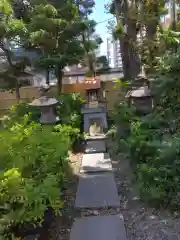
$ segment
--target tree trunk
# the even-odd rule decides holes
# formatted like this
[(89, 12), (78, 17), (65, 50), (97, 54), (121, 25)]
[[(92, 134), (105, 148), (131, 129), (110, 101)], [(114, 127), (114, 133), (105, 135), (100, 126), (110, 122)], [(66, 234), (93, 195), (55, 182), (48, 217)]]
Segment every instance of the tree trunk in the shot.
[[(124, 76), (125, 79), (129, 79), (130, 75), (129, 66), (129, 60), (128, 47), (128, 43), (125, 38), (125, 36), (124, 36), (120, 38), (119, 37), (120, 47), (120, 52), (122, 59), (123, 72)], [(120, 23), (121, 19), (120, 20), (121, 5), (120, 1), (116, 0), (114, 0), (115, 6), (115, 11), (117, 26)], [(124, 26), (125, 22), (125, 20), (123, 17), (122, 19), (122, 23)]]
[(62, 67), (61, 69), (58, 65), (56, 70), (57, 84), (57, 94), (59, 95), (62, 91), (62, 86), (63, 74)]
[(137, 21), (135, 19), (131, 20), (128, 15), (129, 9), (129, 8), (127, 0), (125, 0), (122, 2), (115, 0), (115, 9), (117, 24), (120, 22), (120, 18), (122, 18), (122, 23), (125, 28), (126, 26), (126, 31), (123, 37), (122, 35), (119, 39), (120, 43), (120, 49), (122, 57), (122, 61), (124, 77), (125, 79), (129, 80), (135, 77), (140, 73), (141, 69), (141, 64), (140, 59), (137, 52), (137, 45), (136, 47), (137, 42), (137, 38), (136, 25)]
[(17, 103), (19, 103), (20, 99), (20, 91), (18, 79), (16, 72), (16, 66), (14, 66), (11, 58), (11, 52), (6, 48), (5, 48), (3, 44), (2, 45), (1, 47), (5, 54), (8, 62), (10, 66), (15, 77), (15, 90)]
[(82, 34), (82, 41), (85, 49), (86, 59), (87, 57), (87, 62), (89, 73), (91, 73), (91, 74), (94, 78), (95, 74), (94, 62), (93, 59), (94, 61), (93, 57), (93, 53), (90, 53), (86, 47), (86, 41), (90, 41), (89, 34), (88, 32), (87, 34), (87, 39), (85, 35), (86, 34)]
[[(150, 21), (146, 26), (146, 35), (148, 50), (148, 68), (149, 68), (148, 72), (153, 72), (154, 70), (154, 66), (156, 65), (155, 61), (156, 61), (157, 52), (156, 43), (156, 37), (158, 22), (158, 17), (159, 16), (155, 15), (154, 18), (157, 18), (157, 19)], [(157, 10), (155, 13), (156, 14)]]
[[(171, 27), (173, 31), (176, 31), (176, 19), (177, 21), (176, 13), (177, 15), (176, 10), (176, 0), (170, 0), (170, 21)], [(172, 44), (172, 50), (173, 48), (174, 52), (178, 52), (177, 51), (178, 48), (176, 44)]]
[(127, 34), (129, 42), (129, 55), (130, 67), (129, 71), (131, 72), (131, 78), (133, 78), (137, 76), (141, 71), (141, 63), (140, 58), (138, 54), (137, 45), (137, 32), (136, 28), (137, 24), (137, 20), (133, 19), (129, 19), (131, 18), (129, 16), (127, 19)]
[(130, 69), (129, 62), (130, 64), (129, 55), (128, 43), (125, 39), (125, 37), (121, 37), (123, 38), (119, 39), (120, 45), (120, 52), (122, 60), (122, 64), (123, 68), (124, 79), (128, 80), (129, 78), (130, 80), (131, 76), (129, 69)]
[(170, 16), (171, 26), (173, 31), (176, 31), (176, 0), (170, 0)]

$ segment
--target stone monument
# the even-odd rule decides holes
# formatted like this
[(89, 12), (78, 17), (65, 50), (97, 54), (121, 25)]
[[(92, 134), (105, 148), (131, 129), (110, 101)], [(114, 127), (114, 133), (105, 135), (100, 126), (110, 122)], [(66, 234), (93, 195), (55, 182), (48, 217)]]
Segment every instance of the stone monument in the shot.
[(56, 106), (58, 102), (55, 98), (50, 96), (49, 91), (49, 87), (44, 87), (40, 89), (41, 95), (38, 99), (33, 100), (29, 105), (40, 108), (41, 113), (40, 122), (40, 123), (45, 124), (51, 124), (55, 123), (59, 121), (58, 117), (55, 114), (55, 106)]
[(107, 123), (107, 111), (106, 102), (102, 100), (101, 91), (100, 93), (101, 86), (100, 79), (92, 77), (93, 78), (88, 78), (85, 80), (86, 100), (81, 110), (82, 115), (83, 113), (84, 119), (84, 132), (93, 137), (94, 136), (99, 136), (104, 135), (104, 133), (107, 129), (108, 128)]

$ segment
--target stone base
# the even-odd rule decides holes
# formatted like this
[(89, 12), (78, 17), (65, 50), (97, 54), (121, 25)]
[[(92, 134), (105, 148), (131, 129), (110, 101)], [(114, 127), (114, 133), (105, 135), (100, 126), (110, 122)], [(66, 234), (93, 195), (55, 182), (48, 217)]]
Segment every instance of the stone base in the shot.
[(44, 107), (46, 108), (42, 108), (41, 111), (40, 123), (45, 124), (51, 124), (55, 123), (59, 121), (59, 119), (54, 113), (54, 109), (49, 107)]
[(70, 236), (70, 240), (127, 240), (126, 232), (124, 224), (123, 216), (120, 213), (119, 215), (107, 216), (93, 216), (87, 217), (80, 219), (78, 219), (74, 222)]

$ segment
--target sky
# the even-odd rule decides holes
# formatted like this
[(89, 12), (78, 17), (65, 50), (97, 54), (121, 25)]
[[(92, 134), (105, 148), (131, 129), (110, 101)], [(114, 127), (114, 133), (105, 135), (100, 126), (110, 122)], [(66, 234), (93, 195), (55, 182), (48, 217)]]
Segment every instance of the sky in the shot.
[[(97, 23), (108, 19), (112, 18), (112, 15), (110, 14), (105, 13), (106, 9), (105, 11), (104, 5), (108, 3), (110, 1), (108, 0), (95, 0), (96, 5), (95, 6), (93, 13), (91, 16), (91, 18), (95, 20)], [(108, 22), (107, 21), (102, 23), (97, 24), (96, 29), (96, 33), (99, 34), (104, 42), (101, 45), (100, 50), (100, 54), (102, 55), (106, 55), (107, 50), (106, 43), (105, 38), (106, 40), (106, 35), (108, 34), (107, 27), (106, 27)]]

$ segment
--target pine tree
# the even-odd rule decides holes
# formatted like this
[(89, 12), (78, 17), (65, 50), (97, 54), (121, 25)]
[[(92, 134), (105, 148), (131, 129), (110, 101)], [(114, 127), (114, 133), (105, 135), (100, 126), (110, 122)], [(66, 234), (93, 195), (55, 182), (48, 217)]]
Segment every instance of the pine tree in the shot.
[[(41, 50), (42, 54), (41, 58), (38, 64), (48, 70), (54, 69), (55, 71), (58, 83), (58, 93), (62, 92), (62, 84), (63, 70), (65, 66), (78, 63), (80, 59), (84, 53), (84, 50), (79, 37), (86, 27), (85, 23), (79, 19), (77, 6), (70, 0), (68, 1), (61, 1), (61, 6), (59, 3), (53, 5), (49, 4), (45, 4), (35, 5), (35, 6), (31, 14), (31, 20), (28, 25), (28, 29), (30, 34), (30, 41), (33, 45)], [(58, 7), (56, 10), (55, 5)]]
[(11, 45), (11, 41), (19, 42), (23, 41), (27, 31), (25, 26), (22, 20), (18, 19), (14, 16), (14, 12), (12, 6), (12, 2), (8, 0), (2, 0), (0, 3), (0, 10), (1, 14), (0, 21), (0, 47), (2, 50), (7, 61), (6, 67), (4, 70), (0, 72), (0, 76), (1, 80), (5, 81), (7, 83), (4, 85), (10, 89), (15, 89), (17, 101), (19, 101), (20, 97), (20, 93), (19, 89), (20, 87), (19, 78), (21, 74), (24, 70), (26, 65), (28, 64), (27, 59), (22, 58), (18, 57), (19, 58), (15, 57), (10, 47)]

